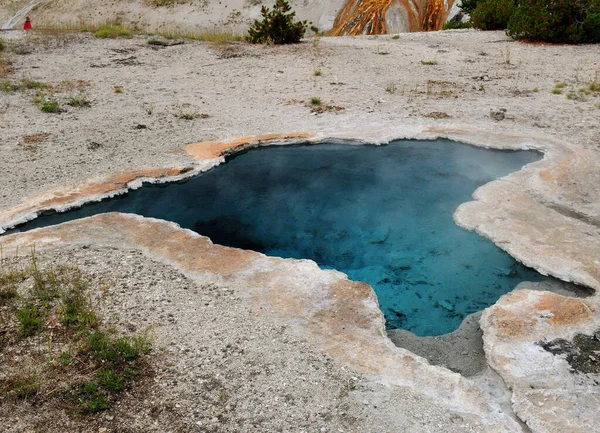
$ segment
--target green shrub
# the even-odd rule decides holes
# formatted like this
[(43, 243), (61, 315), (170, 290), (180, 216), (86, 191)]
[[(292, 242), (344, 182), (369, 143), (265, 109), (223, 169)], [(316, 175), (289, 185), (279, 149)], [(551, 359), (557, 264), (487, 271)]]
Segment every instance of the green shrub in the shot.
[(517, 8), (515, 0), (483, 0), (477, 4), (476, 8), (471, 15), (471, 21), (474, 27), (483, 30), (499, 30), (506, 29), (508, 24), (509, 20)]
[(470, 15), (476, 9), (477, 5), (483, 1), (484, 0), (462, 0), (462, 1), (459, 7), (460, 10)]
[(508, 35), (516, 39), (560, 43), (600, 43), (600, 0), (522, 0), (519, 7), (508, 22)]
[(450, 21), (443, 24), (442, 29), (443, 30), (461, 29), (465, 29), (472, 28), (473, 26), (472, 22), (470, 21), (463, 22), (461, 21)]
[(290, 12), (291, 8), (286, 0), (276, 0), (272, 11), (264, 6), (261, 9), (262, 21), (256, 20), (253, 25), (248, 31), (247, 40), (252, 43), (264, 43), (285, 44), (296, 43), (300, 41), (304, 35), (307, 27), (306, 21), (295, 21), (295, 12)]

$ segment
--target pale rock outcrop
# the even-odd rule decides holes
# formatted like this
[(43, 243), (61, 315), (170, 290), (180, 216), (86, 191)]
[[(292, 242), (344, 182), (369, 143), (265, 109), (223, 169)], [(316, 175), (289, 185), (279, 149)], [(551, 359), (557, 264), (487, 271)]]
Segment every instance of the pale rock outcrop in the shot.
[[(518, 417), (535, 433), (579, 433), (597, 431), (600, 426), (600, 384), (600, 352), (592, 350), (588, 354), (576, 344), (582, 338), (596, 342), (594, 335), (600, 327), (600, 300), (596, 296), (583, 299), (571, 298), (552, 293), (524, 289), (514, 291), (504, 296), (493, 306), (484, 311), (480, 322), (483, 332), (484, 348), (488, 364), (500, 375), (513, 394), (512, 398), (513, 408)], [(569, 356), (569, 352), (581, 358), (591, 366), (583, 369), (578, 367)]]

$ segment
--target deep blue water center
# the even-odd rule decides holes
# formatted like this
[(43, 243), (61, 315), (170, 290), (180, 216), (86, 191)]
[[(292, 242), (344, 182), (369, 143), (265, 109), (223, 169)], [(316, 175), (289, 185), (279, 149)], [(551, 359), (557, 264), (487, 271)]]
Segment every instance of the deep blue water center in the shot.
[(368, 282), (375, 289), (389, 328), (403, 328), (422, 336), (443, 334), (455, 330), (465, 316), (489, 306), (523, 280), (538, 281), (544, 278), (533, 270), (523, 266), (488, 240), (458, 227), (451, 218), (458, 205), (469, 200), (475, 188), (541, 158), (538, 152), (489, 150), (443, 140), (430, 141), (399, 141), (383, 146), (355, 146), (340, 144), (259, 148), (237, 156), (208, 172), (183, 182), (146, 186), (125, 195), (68, 212), (43, 216), (19, 228), (25, 230), (110, 211), (126, 212), (173, 221), (210, 237), (215, 243), (256, 250), (272, 256), (313, 259), (323, 268), (333, 268), (346, 273), (351, 279)]

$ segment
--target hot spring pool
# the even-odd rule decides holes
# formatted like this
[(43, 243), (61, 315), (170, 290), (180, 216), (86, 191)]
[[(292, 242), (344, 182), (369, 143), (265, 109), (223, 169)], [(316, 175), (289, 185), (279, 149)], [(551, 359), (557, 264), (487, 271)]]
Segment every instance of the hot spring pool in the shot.
[(531, 151), (501, 151), (485, 149), (443, 140), (427, 141), (402, 140), (383, 146), (355, 146), (340, 144), (258, 148), (232, 158), (226, 163), (187, 181), (160, 185), (149, 185), (124, 195), (67, 212), (45, 215), (17, 228), (23, 231), (109, 211), (133, 213), (172, 221), (210, 237), (215, 243), (259, 251), (272, 256), (313, 259), (323, 268), (333, 268), (346, 273), (351, 279), (369, 282), (376, 292), (389, 328), (402, 328), (421, 336), (439, 335), (455, 330), (465, 316), (489, 306), (522, 281), (540, 281), (547, 278), (520, 264), (485, 238), (460, 228), (453, 222), (452, 215), (459, 204), (468, 201), (477, 187), (540, 159), (542, 154)]

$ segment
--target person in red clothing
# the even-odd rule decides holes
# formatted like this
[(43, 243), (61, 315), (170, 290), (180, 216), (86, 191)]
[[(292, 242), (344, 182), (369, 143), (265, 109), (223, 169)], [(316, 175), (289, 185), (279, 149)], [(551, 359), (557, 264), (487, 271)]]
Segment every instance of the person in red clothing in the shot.
[(25, 30), (30, 30), (32, 28), (30, 19), (27, 15), (23, 28)]

